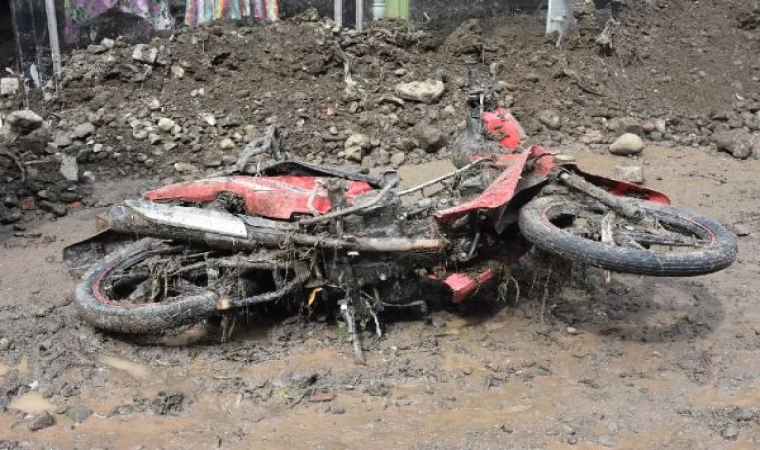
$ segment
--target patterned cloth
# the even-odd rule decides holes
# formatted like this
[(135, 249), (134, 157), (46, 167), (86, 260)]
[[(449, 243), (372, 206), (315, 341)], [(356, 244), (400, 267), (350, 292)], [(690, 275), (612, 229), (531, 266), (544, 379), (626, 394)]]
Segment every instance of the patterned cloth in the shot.
[(185, 19), (186, 24), (190, 26), (196, 26), (209, 21), (217, 19), (239, 19), (253, 15), (255, 17), (261, 19), (276, 20), (278, 17), (278, 0), (187, 0)]
[(64, 0), (64, 7), (65, 13), (64, 34), (67, 42), (76, 42), (79, 38), (79, 28), (95, 18), (113, 9), (117, 9), (123, 12), (135, 15), (144, 19), (155, 29), (168, 29), (172, 27), (173, 23), (168, 4), (166, 0)]

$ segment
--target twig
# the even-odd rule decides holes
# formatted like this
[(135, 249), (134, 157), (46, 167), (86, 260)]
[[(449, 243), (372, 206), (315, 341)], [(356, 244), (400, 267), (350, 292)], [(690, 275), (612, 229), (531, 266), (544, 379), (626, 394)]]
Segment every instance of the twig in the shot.
[(545, 284), (541, 307), (541, 324), (543, 325), (545, 322), (545, 317), (546, 301), (548, 296), (549, 284), (551, 280), (552, 270), (554, 264), (550, 263), (546, 281)]
[(16, 165), (20, 172), (21, 176), (21, 182), (24, 183), (26, 182), (26, 170), (25, 168), (21, 163), (19, 159), (9, 152), (0, 150), (0, 155), (4, 156), (12, 160)]

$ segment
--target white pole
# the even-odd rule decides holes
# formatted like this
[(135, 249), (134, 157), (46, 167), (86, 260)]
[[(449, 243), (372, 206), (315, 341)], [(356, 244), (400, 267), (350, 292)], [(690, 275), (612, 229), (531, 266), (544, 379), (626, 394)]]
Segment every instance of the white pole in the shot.
[(343, 0), (334, 0), (334, 20), (338, 26), (342, 26), (343, 22)]
[(363, 30), (364, 16), (364, 0), (356, 0), (356, 27), (355, 25), (356, 30), (361, 32)]
[(385, 16), (385, 0), (373, 0), (373, 19), (377, 20), (379, 19), (383, 19)]
[(52, 61), (53, 63), (53, 69), (55, 77), (55, 81), (56, 91), (58, 88), (58, 82), (60, 79), (62, 69), (61, 68), (61, 54), (56, 15), (55, 10), (54, 0), (45, 0), (46, 12)]

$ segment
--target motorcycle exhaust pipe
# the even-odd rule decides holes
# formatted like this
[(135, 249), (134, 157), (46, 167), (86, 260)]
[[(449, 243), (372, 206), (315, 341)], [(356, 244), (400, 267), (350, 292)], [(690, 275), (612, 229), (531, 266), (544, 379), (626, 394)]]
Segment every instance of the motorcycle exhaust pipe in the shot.
[[(201, 244), (236, 251), (251, 251), (261, 246), (280, 247), (289, 243), (325, 248), (373, 252), (400, 252), (442, 250), (446, 249), (446, 242), (440, 239), (418, 238), (348, 238), (344, 239), (330, 238), (295, 232), (292, 223), (283, 223), (280, 227), (270, 226), (251, 226), (242, 218), (228, 213), (191, 207), (178, 207), (140, 201), (113, 206), (108, 213), (109, 228), (115, 231), (132, 234)], [(251, 218), (251, 222), (258, 221), (266, 223), (267, 219)]]

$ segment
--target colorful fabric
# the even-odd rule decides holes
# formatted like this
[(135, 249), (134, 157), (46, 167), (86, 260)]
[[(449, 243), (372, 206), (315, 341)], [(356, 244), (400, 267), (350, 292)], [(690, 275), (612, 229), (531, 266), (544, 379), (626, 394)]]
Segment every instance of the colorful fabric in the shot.
[(239, 19), (252, 16), (262, 19), (275, 20), (278, 18), (278, 4), (277, 0), (187, 0), (185, 18), (186, 24), (190, 26), (196, 26), (212, 20), (221, 19)]
[(117, 9), (123, 12), (135, 15), (144, 19), (155, 29), (168, 29), (172, 27), (173, 23), (168, 4), (166, 0), (64, 0), (64, 7), (65, 14), (64, 33), (67, 42), (74, 43), (79, 40), (79, 30), (81, 26), (85, 25), (91, 20), (113, 9)]

